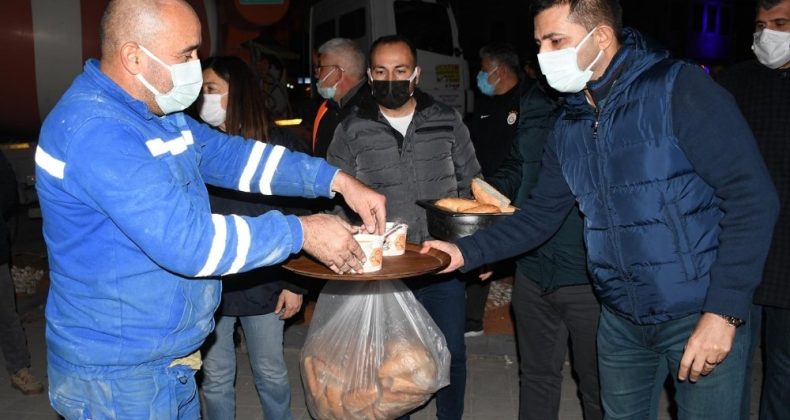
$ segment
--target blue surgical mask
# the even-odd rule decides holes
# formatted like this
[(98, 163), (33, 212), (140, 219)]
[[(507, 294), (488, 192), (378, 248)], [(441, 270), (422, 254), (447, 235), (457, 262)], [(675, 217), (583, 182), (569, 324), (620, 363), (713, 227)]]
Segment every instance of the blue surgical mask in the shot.
[(199, 96), (202, 86), (202, 72), (200, 60), (190, 60), (186, 62), (170, 65), (166, 64), (147, 49), (139, 44), (140, 49), (152, 59), (167, 69), (170, 73), (173, 86), (169, 92), (162, 93), (151, 84), (143, 77), (142, 73), (138, 73), (136, 77), (146, 88), (154, 94), (156, 102), (164, 114), (182, 111), (191, 105)]
[(340, 80), (331, 87), (326, 87), (322, 86), (323, 82), (333, 73), (337, 70), (333, 67), (332, 70), (323, 78), (317, 83), (317, 90), (319, 95), (323, 98), (328, 100), (334, 98), (338, 84), (340, 83)]
[(488, 79), (490, 74), (494, 72), (499, 67), (497, 66), (489, 72), (480, 71), (477, 76), (477, 85), (480, 90), (484, 95), (489, 96), (493, 96), (495, 93), (495, 88), (501, 79), (499, 77), (493, 84), (489, 83)]

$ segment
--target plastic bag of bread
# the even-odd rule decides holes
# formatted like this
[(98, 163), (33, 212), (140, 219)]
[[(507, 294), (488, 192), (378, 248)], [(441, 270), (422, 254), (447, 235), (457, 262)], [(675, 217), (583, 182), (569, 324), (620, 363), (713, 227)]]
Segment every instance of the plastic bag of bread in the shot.
[(301, 357), (301, 375), (310, 414), (317, 419), (394, 419), (425, 403), (439, 389), (449, 384), (449, 372), (450, 356), (443, 336), (436, 325), (408, 288), (399, 280), (392, 281), (328, 282), (318, 299)]

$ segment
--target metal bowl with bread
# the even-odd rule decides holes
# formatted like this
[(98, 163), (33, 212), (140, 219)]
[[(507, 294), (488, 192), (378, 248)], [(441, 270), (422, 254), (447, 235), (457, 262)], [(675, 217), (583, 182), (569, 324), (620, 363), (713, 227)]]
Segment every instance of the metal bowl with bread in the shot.
[(479, 178), (475, 178), (472, 183), (472, 191), (475, 199), (468, 199), (451, 197), (434, 200), (420, 200), (416, 203), (425, 208), (429, 233), (433, 238), (449, 241), (453, 241), (472, 234), (478, 230), (494, 224), (514, 212), (516, 208), (510, 205), (510, 200)]

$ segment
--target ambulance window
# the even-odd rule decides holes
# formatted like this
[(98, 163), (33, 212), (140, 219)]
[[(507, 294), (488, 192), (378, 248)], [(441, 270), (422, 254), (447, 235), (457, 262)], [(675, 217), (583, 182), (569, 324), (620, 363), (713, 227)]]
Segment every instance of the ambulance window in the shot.
[(453, 55), (453, 45), (451, 29), (447, 6), (434, 3), (425, 3), (427, 2), (396, 0), (394, 5), (396, 28), (397, 33), (409, 38), (417, 49), (448, 55)]
[(339, 36), (345, 38), (352, 39), (356, 39), (364, 36), (366, 32), (365, 27), (365, 8), (360, 8), (343, 15), (339, 18)]
[(327, 41), (331, 39), (336, 37), (335, 32), (335, 20), (330, 20), (316, 26), (314, 32), (314, 44), (317, 48)]

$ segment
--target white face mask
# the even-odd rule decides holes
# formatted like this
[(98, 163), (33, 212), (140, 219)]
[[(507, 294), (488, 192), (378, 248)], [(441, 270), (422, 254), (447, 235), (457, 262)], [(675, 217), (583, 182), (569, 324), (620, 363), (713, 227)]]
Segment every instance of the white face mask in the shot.
[(200, 61), (196, 59), (181, 63), (170, 65), (166, 64), (147, 49), (139, 44), (140, 49), (147, 55), (162, 66), (170, 71), (173, 87), (168, 93), (161, 93), (143, 77), (142, 73), (138, 73), (136, 77), (145, 87), (155, 95), (155, 100), (164, 114), (182, 111), (188, 107), (196, 100), (200, 93), (202, 86), (202, 71)]
[(754, 33), (754, 40), (752, 45), (752, 49), (760, 63), (772, 69), (777, 69), (787, 64), (790, 60), (790, 32), (776, 31), (767, 28)]
[(228, 92), (221, 94), (203, 94), (199, 115), (202, 120), (215, 127), (219, 127), (225, 122), (226, 116), (226, 109), (222, 107), (222, 99)]
[(541, 71), (545, 75), (550, 86), (560, 92), (574, 93), (582, 90), (591, 78), (593, 74), (592, 68), (602, 55), (603, 51), (601, 50), (593, 61), (585, 70), (581, 70), (578, 66), (578, 51), (581, 47), (590, 37), (597, 27), (592, 30), (581, 40), (577, 46), (545, 53), (541, 53), (537, 55)]

